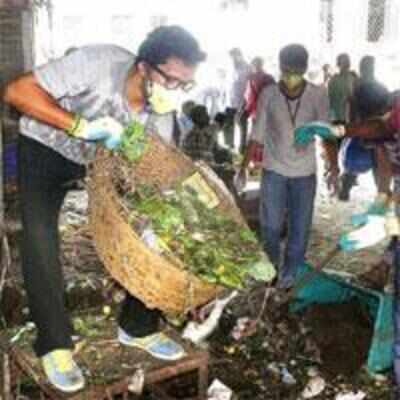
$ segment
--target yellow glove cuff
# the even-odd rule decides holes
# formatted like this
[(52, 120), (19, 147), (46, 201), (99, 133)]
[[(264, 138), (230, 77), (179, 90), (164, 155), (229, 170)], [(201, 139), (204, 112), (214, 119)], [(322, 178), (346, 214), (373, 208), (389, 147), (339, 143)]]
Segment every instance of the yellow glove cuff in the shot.
[(69, 127), (66, 131), (68, 134), (77, 138), (83, 138), (84, 136), (84, 131), (85, 131), (88, 124), (88, 121), (83, 118), (79, 115), (76, 115), (70, 128)]

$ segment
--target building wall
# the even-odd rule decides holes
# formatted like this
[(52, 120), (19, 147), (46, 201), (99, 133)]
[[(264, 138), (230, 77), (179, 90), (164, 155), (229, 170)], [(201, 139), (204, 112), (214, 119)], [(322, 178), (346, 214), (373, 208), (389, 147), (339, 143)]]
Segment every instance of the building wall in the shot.
[[(0, 0), (0, 88), (4, 86), (7, 82), (24, 72), (31, 69), (33, 64), (33, 14), (31, 10), (24, 1), (8, 1)], [(18, 135), (18, 120), (19, 116), (16, 111), (7, 106), (2, 102), (0, 102), (1, 132), (0, 139), (3, 150), (0, 154), (0, 174), (4, 178), (6, 197), (7, 202), (12, 202), (15, 197), (16, 187), (16, 143)], [(0, 207), (3, 208), (3, 203), (0, 199)], [(2, 185), (0, 191), (2, 191)]]

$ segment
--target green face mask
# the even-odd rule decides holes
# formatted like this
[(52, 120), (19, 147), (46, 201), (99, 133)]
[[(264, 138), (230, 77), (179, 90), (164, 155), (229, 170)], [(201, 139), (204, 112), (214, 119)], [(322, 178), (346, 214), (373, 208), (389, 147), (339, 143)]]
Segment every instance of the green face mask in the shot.
[(300, 86), (303, 81), (303, 76), (302, 74), (294, 73), (283, 72), (281, 78), (283, 82), (288, 90), (291, 90), (295, 89)]

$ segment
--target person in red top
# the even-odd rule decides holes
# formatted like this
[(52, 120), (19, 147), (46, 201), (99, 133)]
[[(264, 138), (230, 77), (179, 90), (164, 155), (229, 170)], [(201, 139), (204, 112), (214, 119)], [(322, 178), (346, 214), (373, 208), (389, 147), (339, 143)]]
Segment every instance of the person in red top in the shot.
[(251, 73), (246, 87), (245, 96), (245, 111), (251, 120), (254, 120), (256, 116), (257, 106), (257, 100), (259, 95), (264, 87), (271, 84), (276, 83), (273, 77), (264, 71), (264, 60), (260, 57), (255, 57), (251, 63)]

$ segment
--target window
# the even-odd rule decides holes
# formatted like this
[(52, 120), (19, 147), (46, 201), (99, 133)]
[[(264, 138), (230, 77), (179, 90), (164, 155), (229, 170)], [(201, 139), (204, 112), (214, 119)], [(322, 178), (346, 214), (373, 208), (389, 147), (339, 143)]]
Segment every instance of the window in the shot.
[(321, 0), (321, 7), (320, 20), (322, 25), (324, 41), (330, 43), (333, 41), (334, 18), (333, 17), (333, 4), (334, 0)]
[(369, 0), (368, 7), (368, 17), (367, 40), (370, 42), (378, 42), (383, 36), (385, 32), (385, 19), (387, 0)]

